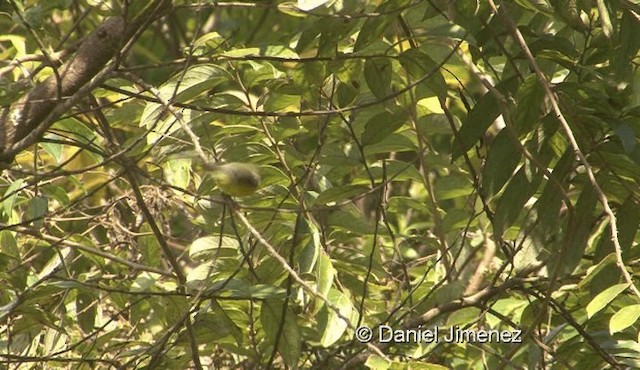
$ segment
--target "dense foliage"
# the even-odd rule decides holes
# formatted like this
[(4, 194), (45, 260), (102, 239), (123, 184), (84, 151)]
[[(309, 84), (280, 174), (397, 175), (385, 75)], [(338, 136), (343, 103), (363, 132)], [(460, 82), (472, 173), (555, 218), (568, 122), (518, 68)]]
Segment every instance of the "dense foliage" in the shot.
[[(0, 362), (15, 368), (223, 368), (356, 368), (389, 369), (611, 368), (640, 367), (640, 293), (633, 283), (639, 272), (640, 172), (640, 2), (632, 0), (453, 1), (445, 0), (172, 1), (13, 1), (0, 3), (0, 263)], [(208, 160), (254, 163), (261, 169), (260, 191), (247, 197), (225, 197), (202, 165)], [(452, 342), (449, 330), (466, 330), (467, 337)]]

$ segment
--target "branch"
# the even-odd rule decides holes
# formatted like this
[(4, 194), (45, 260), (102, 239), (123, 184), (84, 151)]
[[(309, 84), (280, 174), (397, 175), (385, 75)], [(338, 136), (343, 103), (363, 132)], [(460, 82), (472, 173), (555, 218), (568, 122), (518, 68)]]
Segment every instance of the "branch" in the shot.
[(91, 91), (82, 90), (92, 79), (97, 78), (91, 85), (93, 89), (108, 77), (107, 66), (115, 70), (116, 63), (108, 63), (113, 59), (117, 61), (121, 53), (121, 48), (134, 39), (147, 24), (164, 10), (169, 9), (170, 2), (163, 0), (157, 0), (133, 21), (128, 24), (123, 16), (110, 17), (106, 20), (90, 35), (81, 43), (72, 59), (67, 62), (41, 83), (37, 84), (30, 93), (11, 106), (4, 109), (0, 115), (0, 162), (10, 163), (17, 153), (36, 143), (48, 128), (72, 106), (68, 103), (75, 103)]

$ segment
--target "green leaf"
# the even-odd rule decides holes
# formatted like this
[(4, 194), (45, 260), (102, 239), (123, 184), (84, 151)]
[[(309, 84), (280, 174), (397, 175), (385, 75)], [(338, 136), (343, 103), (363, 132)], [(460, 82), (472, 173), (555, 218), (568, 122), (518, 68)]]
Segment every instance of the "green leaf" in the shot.
[(621, 284), (613, 285), (599, 294), (590, 301), (586, 307), (587, 317), (591, 318), (597, 313), (603, 309), (617, 297), (622, 293), (629, 287), (629, 283), (623, 283)]
[[(70, 136), (84, 144), (88, 144), (93, 146), (94, 141), (97, 136), (97, 131), (89, 128), (85, 123), (75, 118), (72, 117), (59, 120), (54, 124), (52, 132), (62, 132), (65, 137)], [(90, 151), (89, 154), (93, 154)]]
[[(284, 304), (284, 300), (267, 300), (262, 303), (260, 314), (260, 319), (265, 333), (265, 337), (269, 343), (273, 344), (278, 340), (277, 347), (278, 351), (282, 356), (288, 366), (297, 369), (299, 360), (301, 353), (301, 341), (300, 329), (297, 323), (296, 315), (289, 310), (283, 308)], [(283, 311), (286, 311), (283, 318)]]
[(337, 229), (341, 229), (362, 235), (368, 235), (373, 234), (375, 230), (372, 224), (366, 220), (363, 216), (353, 209), (346, 210), (340, 210), (332, 212), (329, 216), (329, 225), (331, 225)]
[(369, 88), (376, 98), (383, 99), (387, 97), (390, 93), (391, 83), (393, 70), (391, 61), (386, 58), (368, 58), (365, 62), (364, 72), (365, 76), (365, 80)]
[(78, 323), (80, 327), (85, 333), (92, 332), (94, 329), (97, 310), (97, 297), (94, 293), (87, 289), (79, 289), (76, 299), (76, 307)]
[(298, 326), (295, 315), (288, 310), (287, 313), (283, 329), (283, 333), (278, 346), (278, 350), (289, 367), (293, 369), (297, 369), (299, 360), (301, 355), (302, 339), (299, 326)]
[(187, 189), (191, 179), (191, 170), (192, 160), (189, 158), (175, 158), (167, 161), (162, 166), (164, 173), (165, 180), (170, 184), (183, 189)]
[(570, 274), (578, 265), (583, 257), (592, 228), (594, 217), (594, 212), (598, 199), (597, 194), (590, 184), (585, 186), (575, 206), (575, 215), (569, 217), (569, 221), (565, 231), (565, 236), (562, 247), (566, 252), (565, 257), (562, 261), (556, 260), (552, 265), (556, 262), (560, 264), (561, 270), (561, 274)]
[(376, 115), (367, 121), (364, 132), (362, 136), (362, 145), (367, 146), (381, 142), (383, 140), (400, 128), (405, 123), (407, 118), (406, 114), (402, 113), (393, 114), (385, 111)]
[(520, 87), (515, 97), (517, 104), (513, 117), (514, 126), (518, 132), (519, 137), (523, 137), (533, 129), (535, 122), (539, 119), (543, 101), (545, 95), (544, 91), (535, 74), (530, 74)]
[[(200, 64), (190, 67), (184, 74), (182, 71), (174, 76), (159, 89), (158, 94), (163, 100), (174, 102), (185, 102), (205, 92), (210, 90), (219, 84), (232, 80), (232, 78), (227, 71), (215, 65), (209, 64)], [(147, 136), (147, 143), (155, 143), (158, 139), (170, 134), (182, 128), (182, 126), (163, 104), (148, 101), (142, 113), (139, 126), (144, 127), (152, 131)], [(189, 122), (193, 112), (189, 109), (185, 109), (180, 112), (183, 120)]]
[(201, 56), (206, 55), (218, 49), (224, 42), (224, 37), (216, 32), (209, 32), (199, 37), (193, 44), (192, 56)]
[(291, 95), (272, 93), (269, 97), (265, 104), (265, 110), (271, 112), (299, 112), (301, 109), (300, 102), (301, 104), (301, 99), (300, 95)]
[(374, 12), (380, 13), (380, 15), (375, 17), (367, 17), (361, 28), (354, 47), (355, 52), (359, 51), (375, 41), (380, 40), (383, 34), (388, 28), (391, 23), (395, 20), (399, 12), (410, 3), (410, 0), (386, 0), (379, 5)]
[(229, 298), (242, 299), (253, 299), (272, 300), (283, 299), (286, 295), (286, 290), (276, 286), (265, 284), (252, 284), (243, 280), (235, 279), (224, 279), (213, 284), (206, 292), (212, 294)]
[(415, 144), (403, 133), (393, 133), (385, 138), (381, 141), (375, 144), (369, 145), (364, 147), (365, 155), (369, 155), (382, 153), (397, 152), (406, 152), (411, 151), (415, 148)]
[(9, 256), (16, 261), (21, 261), (21, 254), (19, 249), (17, 245), (16, 239), (10, 230), (0, 230), (0, 252), (5, 255)]
[[(624, 256), (627, 254), (633, 243), (635, 235), (640, 225), (640, 206), (633, 196), (629, 196), (626, 200), (616, 211), (615, 213), (618, 224), (618, 239)], [(596, 248), (596, 252), (594, 257), (598, 260), (609, 254), (614, 252), (613, 243), (610, 236), (610, 228), (607, 226)]]
[[(470, 149), (477, 143), (478, 143), (492, 123), (497, 119), (500, 114), (499, 106), (492, 93), (486, 92), (478, 101), (476, 105), (472, 108), (455, 137), (452, 149), (452, 159), (455, 160)], [(504, 93), (509, 93), (517, 86), (518, 80), (514, 77), (497, 84), (495, 88)]]
[(258, 47), (235, 49), (229, 51), (225, 51), (222, 55), (229, 57), (240, 58), (250, 56), (264, 56), (280, 58), (287, 59), (300, 59), (297, 53), (288, 47), (283, 45), (267, 45), (262, 47)]
[(391, 366), (392, 362), (386, 359), (374, 354), (375, 355), (370, 355), (365, 362), (365, 367), (366, 365), (368, 369), (373, 370), (387, 370)]
[(8, 218), (12, 215), (13, 208), (17, 198), (20, 192), (25, 181), (24, 179), (17, 179), (9, 185), (7, 189), (4, 194), (2, 204), (4, 213)]
[(199, 259), (208, 258), (214, 255), (219, 257), (232, 256), (236, 256), (238, 252), (239, 243), (236, 238), (224, 235), (226, 236), (209, 236), (196, 239), (188, 248), (190, 257)]
[(62, 188), (58, 186), (52, 185), (47, 185), (42, 187), (42, 192), (50, 198), (56, 201), (62, 205), (66, 205), (70, 202), (67, 192)]
[(429, 56), (428, 51), (412, 48), (402, 53), (399, 57), (399, 61), (403, 67), (412, 78), (408, 78), (406, 82), (415, 83), (419, 80), (421, 81), (417, 86), (415, 98), (419, 100), (425, 98), (434, 96), (438, 97), (441, 101), (445, 100), (447, 95), (447, 85), (440, 71), (441, 66), (437, 63)]
[(209, 312), (205, 313), (199, 312), (194, 321), (193, 327), (198, 341), (202, 343), (228, 343), (224, 338), (231, 336), (235, 339), (236, 344), (242, 344), (242, 331), (225, 310), (218, 304), (216, 300), (210, 300), (209, 305)]
[(503, 129), (496, 136), (488, 152), (486, 162), (483, 169), (482, 180), (482, 188), (486, 197), (490, 199), (491, 197), (499, 192), (507, 181), (512, 177), (513, 173), (521, 158), (521, 153), (513, 144), (513, 139), (509, 134), (507, 129)]
[(47, 213), (48, 209), (48, 197), (41, 197), (37, 196), (30, 199), (27, 206), (26, 220), (32, 220), (34, 227), (41, 228), (44, 224), (44, 217)]
[(311, 237), (306, 238), (306, 243), (302, 249), (298, 258), (298, 263), (300, 267), (300, 273), (311, 273), (316, 266), (319, 256), (322, 250), (322, 246), (320, 238), (320, 234), (317, 228), (312, 222), (307, 225), (311, 231)]
[[(316, 268), (317, 292), (323, 296), (327, 297), (331, 289), (336, 271), (332, 263), (330, 258), (323, 249), (321, 249)], [(315, 304), (315, 308), (314, 313), (317, 313), (325, 304), (320, 298), (316, 298)]]
[(393, 22), (395, 17), (388, 15), (383, 16), (367, 18), (358, 35), (354, 48), (354, 52), (360, 51), (372, 43), (381, 39), (383, 34), (388, 28), (389, 24)]
[(583, 289), (590, 286), (596, 277), (598, 278), (597, 280), (601, 279), (600, 273), (608, 267), (613, 266), (616, 271), (619, 271), (615, 265), (616, 260), (615, 253), (611, 253), (601, 260), (597, 265), (590, 268), (588, 270), (585, 277), (578, 283), (578, 288)]
[(541, 173), (537, 172), (533, 178), (528, 179), (526, 173), (525, 164), (515, 175), (508, 184), (502, 195), (498, 198), (494, 220), (494, 231), (497, 235), (501, 235), (505, 232), (507, 228), (514, 224), (524, 208), (525, 205), (537, 189), (542, 179)]
[(614, 131), (616, 135), (620, 140), (623, 146), (625, 153), (632, 153), (635, 149), (637, 145), (637, 140), (635, 132), (631, 126), (625, 122), (621, 122), (614, 126)]
[(313, 204), (318, 205), (325, 205), (336, 202), (351, 198), (357, 195), (365, 194), (370, 190), (368, 186), (358, 185), (344, 185), (346, 186), (333, 187), (328, 189), (320, 194), (313, 202)]
[(452, 199), (467, 196), (473, 192), (472, 183), (468, 177), (453, 173), (448, 176), (437, 178), (435, 184), (435, 193), (436, 199), (441, 200)]
[(338, 107), (346, 107), (353, 103), (358, 96), (358, 90), (350, 84), (340, 82), (337, 86), (336, 93)]
[[(331, 309), (325, 304), (318, 314), (318, 330), (321, 334), (321, 343), (326, 349), (339, 340), (346, 330), (348, 326), (348, 324), (343, 318), (339, 317), (333, 309)], [(335, 307), (336, 307), (342, 316), (348, 319), (350, 318), (353, 308), (348, 297), (340, 291), (332, 288), (327, 296), (329, 302)]]
[(609, 331), (612, 335), (618, 332), (620, 332), (635, 324), (640, 316), (640, 304), (634, 304), (636, 305), (626, 306), (622, 308), (611, 317), (609, 324)]
[(138, 240), (138, 247), (140, 251), (141, 255), (141, 259), (144, 263), (154, 267), (162, 268), (163, 263), (162, 257), (163, 253), (157, 238), (153, 233), (151, 228), (149, 224), (144, 224), (140, 230), (144, 235), (140, 236)]
[(60, 164), (62, 160), (63, 156), (63, 150), (64, 146), (61, 144), (50, 142), (43, 142), (39, 144), (54, 160), (55, 160), (56, 164)]

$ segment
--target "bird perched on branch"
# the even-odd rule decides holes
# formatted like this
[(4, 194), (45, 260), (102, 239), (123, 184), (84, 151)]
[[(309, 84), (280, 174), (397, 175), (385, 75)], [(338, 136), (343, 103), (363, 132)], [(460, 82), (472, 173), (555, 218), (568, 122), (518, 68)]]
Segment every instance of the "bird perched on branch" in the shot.
[(254, 164), (237, 162), (223, 163), (211, 161), (204, 164), (204, 169), (207, 170), (221, 191), (228, 195), (238, 197), (246, 196), (254, 194), (260, 187), (261, 178), (258, 167)]

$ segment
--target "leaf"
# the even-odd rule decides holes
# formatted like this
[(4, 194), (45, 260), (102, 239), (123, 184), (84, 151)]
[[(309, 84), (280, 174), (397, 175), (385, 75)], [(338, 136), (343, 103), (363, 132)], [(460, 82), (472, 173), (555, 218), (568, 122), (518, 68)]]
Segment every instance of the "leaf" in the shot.
[[(70, 259), (73, 254), (71, 248), (67, 247), (63, 247), (59, 252), (60, 253), (51, 257), (46, 264), (38, 273), (37, 275), (39, 279), (45, 278), (52, 274), (57, 270)], [(51, 288), (51, 285), (47, 286)]]
[(302, 340), (299, 326), (297, 324), (295, 315), (288, 310), (287, 313), (284, 325), (282, 336), (278, 346), (278, 350), (289, 367), (293, 369), (298, 369), (298, 362), (301, 355)]
[(265, 284), (252, 284), (243, 280), (235, 279), (224, 279), (213, 284), (206, 292), (209, 294), (213, 294), (229, 298), (242, 299), (255, 299), (272, 300), (283, 299), (286, 295), (286, 290), (276, 286)]
[[(566, 192), (568, 185), (564, 185), (564, 188), (560, 189), (553, 181), (547, 181), (541, 195), (535, 204), (535, 208), (537, 216), (538, 227), (534, 231), (534, 233), (540, 233), (540, 239), (543, 240), (557, 230), (560, 218), (560, 212), (563, 201), (562, 191)], [(571, 170), (575, 155), (570, 151), (566, 151), (557, 163), (553, 169), (552, 174), (560, 184), (565, 184), (564, 180)]]
[[(343, 318), (339, 317), (333, 309), (331, 309), (325, 304), (318, 314), (318, 330), (321, 334), (321, 343), (326, 349), (339, 340), (344, 333), (348, 326), (348, 324)], [(341, 315), (345, 318), (349, 319), (353, 308), (348, 297), (340, 291), (332, 288), (327, 296), (328, 300), (333, 306), (337, 308)]]
[(406, 121), (407, 117), (404, 113), (393, 114), (385, 111), (376, 115), (367, 121), (364, 132), (362, 136), (362, 145), (366, 146), (378, 143), (399, 129)]
[(283, 45), (266, 45), (261, 47), (244, 48), (234, 49), (229, 51), (225, 51), (222, 55), (229, 57), (240, 58), (250, 56), (264, 56), (280, 58), (287, 59), (299, 59), (299, 55), (293, 50), (287, 46)]
[(637, 322), (640, 315), (640, 304), (636, 304), (634, 305), (626, 306), (622, 308), (611, 317), (609, 324), (609, 331), (612, 335), (618, 332), (620, 332), (631, 326)]
[(637, 145), (637, 140), (635, 132), (631, 126), (625, 122), (621, 121), (620, 124), (614, 126), (614, 131), (616, 135), (620, 140), (624, 149), (625, 153), (632, 153), (635, 149)]
[(537, 189), (542, 179), (541, 173), (537, 173), (530, 181), (527, 177), (524, 165), (511, 180), (497, 202), (494, 220), (494, 231), (497, 235), (501, 235), (505, 232), (507, 228), (514, 224), (524, 208), (525, 205)]
[(354, 52), (358, 52), (368, 46), (375, 41), (381, 40), (384, 31), (388, 29), (390, 23), (394, 21), (395, 17), (391, 15), (385, 15), (383, 16), (367, 18), (367, 19), (361, 28), (354, 47)]
[(175, 158), (167, 161), (162, 166), (164, 173), (165, 180), (170, 184), (175, 186), (179, 188), (186, 189), (190, 183), (191, 175), (191, 168), (192, 160), (189, 158)]
[(62, 188), (58, 186), (52, 185), (47, 185), (42, 187), (43, 193), (53, 200), (56, 201), (62, 205), (66, 205), (70, 202), (67, 192)]
[(366, 220), (363, 216), (353, 209), (349, 209), (347, 210), (340, 210), (333, 212), (329, 215), (328, 223), (337, 229), (346, 230), (361, 235), (368, 235), (373, 234), (375, 230), (372, 224)]
[[(297, 368), (299, 359), (301, 354), (301, 341), (300, 328), (298, 327), (296, 315), (292, 313), (289, 309), (283, 309), (284, 304), (283, 300), (264, 300), (260, 312), (260, 319), (265, 333), (265, 337), (269, 343), (273, 344), (277, 341), (277, 347), (278, 351), (289, 366), (293, 368)], [(283, 318), (283, 311), (286, 311)]]
[(216, 32), (209, 32), (199, 37), (193, 44), (192, 56), (202, 56), (207, 54), (218, 49), (224, 42), (224, 37)]
[(97, 311), (97, 303), (98, 301), (96, 295), (88, 289), (79, 289), (76, 299), (76, 310), (78, 322), (81, 329), (86, 333), (92, 332), (94, 328)]
[(310, 223), (306, 226), (309, 227), (311, 231), (311, 237), (306, 238), (306, 243), (299, 255), (298, 259), (298, 263), (300, 267), (300, 273), (309, 273), (313, 271), (316, 266), (320, 254), (322, 250), (322, 245), (320, 239), (320, 234), (318, 228), (312, 223)]
[(357, 98), (358, 94), (358, 90), (351, 85), (353, 84), (348, 84), (340, 82), (337, 86), (336, 92), (337, 102), (337, 107), (346, 107), (350, 105)]
[(351, 198), (357, 195), (365, 194), (370, 190), (368, 186), (360, 185), (343, 185), (345, 186), (333, 187), (328, 189), (320, 194), (313, 202), (314, 205), (325, 205)]
[(43, 142), (38, 144), (53, 158), (56, 163), (56, 164), (60, 164), (63, 158), (63, 151), (64, 147), (62, 144), (49, 142)]
[(560, 263), (561, 269), (561, 274), (570, 274), (579, 264), (584, 254), (591, 231), (594, 217), (594, 212), (598, 199), (596, 192), (590, 184), (586, 184), (575, 206), (575, 214), (569, 217), (569, 221), (565, 231), (565, 236), (562, 247), (566, 252), (565, 257), (562, 261), (556, 260), (555, 262)]
[[(321, 249), (316, 268), (317, 292), (326, 298), (331, 289), (336, 271), (332, 263), (330, 258), (323, 249)], [(320, 299), (316, 297), (314, 314), (316, 313), (326, 304)]]
[(412, 79), (407, 78), (407, 82), (416, 83), (419, 79), (421, 82), (417, 85), (415, 98), (419, 100), (426, 97), (436, 96), (439, 100), (444, 101), (448, 93), (447, 85), (440, 71), (441, 66), (437, 63), (429, 56), (428, 51), (412, 48), (400, 54), (399, 61), (408, 74)]
[(16, 240), (14, 236), (11, 231), (7, 230), (0, 230), (0, 252), (5, 255), (9, 256), (17, 262), (21, 261), (21, 256), (20, 251), (18, 248)]
[(603, 0), (596, 0), (597, 6), (599, 13), (603, 34), (609, 39), (611, 39), (613, 35), (613, 27), (611, 21), (606, 4)]
[[(213, 270), (214, 261), (208, 261), (197, 266), (188, 271), (186, 278), (186, 287), (195, 289), (201, 286), (200, 283), (211, 277)], [(212, 288), (208, 290), (216, 291)], [(220, 286), (215, 284), (214, 284), (214, 286)]]
[(545, 94), (544, 91), (535, 74), (530, 74), (520, 87), (515, 97), (517, 104), (513, 117), (514, 125), (520, 137), (526, 136), (533, 128), (535, 122), (539, 119), (542, 105)]
[(410, 0), (387, 0), (382, 2), (376, 9), (375, 12), (381, 14), (376, 17), (368, 17), (360, 29), (356, 43), (353, 48), (353, 51), (357, 52), (363, 49), (367, 46), (375, 41), (382, 39), (382, 35), (388, 28), (390, 23), (396, 20), (397, 15), (410, 3)]
[(41, 228), (44, 224), (44, 217), (47, 213), (48, 209), (48, 197), (43, 197), (38, 196), (30, 199), (27, 206), (26, 219), (33, 222), (34, 227)]
[(376, 98), (383, 99), (387, 97), (390, 93), (391, 83), (393, 70), (391, 61), (386, 58), (368, 58), (365, 62), (364, 72), (365, 76), (365, 80), (369, 88)]
[(410, 151), (415, 148), (414, 142), (410, 139), (403, 133), (393, 133), (385, 138), (381, 141), (375, 144), (369, 145), (364, 147), (365, 155), (369, 155), (381, 153), (398, 152), (406, 152)]
[[(588, 270), (585, 277), (578, 282), (578, 289), (582, 289), (590, 287), (592, 283), (597, 276), (599, 281), (602, 276), (599, 276), (602, 271), (606, 270), (606, 267), (613, 266), (616, 271), (618, 271), (615, 265), (615, 259), (616, 261), (615, 253), (611, 253), (601, 260), (597, 265), (590, 268)], [(611, 286), (610, 284), (606, 287)]]
[(482, 188), (487, 198), (490, 198), (499, 192), (507, 181), (512, 177), (513, 173), (521, 158), (521, 154), (519, 150), (514, 147), (513, 139), (509, 134), (507, 129), (503, 129), (496, 136), (488, 152), (482, 175)]
[(373, 370), (387, 370), (391, 366), (392, 362), (386, 359), (381, 357), (378, 355), (373, 354), (369, 356), (365, 362), (365, 367), (366, 365), (368, 369)]
[[(624, 256), (629, 250), (633, 243), (635, 235), (640, 225), (640, 206), (633, 196), (629, 196), (626, 200), (615, 212), (616, 218), (618, 222), (618, 239)], [(614, 252), (613, 243), (610, 236), (610, 228), (607, 227), (600, 239), (600, 240), (596, 248), (595, 258), (598, 260), (609, 254)]]
[[(228, 72), (220, 67), (210, 64), (200, 64), (188, 68), (186, 72), (180, 72), (175, 75), (159, 89), (158, 94), (162, 100), (174, 102), (185, 102), (211, 89), (221, 83), (227, 82), (232, 79)], [(170, 114), (168, 109), (162, 104), (154, 102), (148, 102), (143, 111), (140, 120), (139, 126), (152, 131), (147, 136), (147, 143), (154, 143), (160, 138), (170, 134), (181, 128), (181, 125), (177, 122), (177, 118)], [(180, 112), (186, 122), (191, 115), (191, 109), (185, 109)]]
[(271, 112), (299, 112), (301, 109), (301, 97), (298, 95), (288, 95), (284, 94), (272, 93), (267, 100), (264, 105), (265, 110)]
[[(492, 123), (497, 119), (500, 114), (499, 106), (494, 97), (491, 93), (486, 92), (478, 101), (468, 114), (461, 127), (454, 139), (452, 150), (452, 160), (455, 160), (470, 149), (477, 143), (478, 143)], [(495, 88), (504, 93), (510, 93), (517, 85), (518, 80), (514, 77), (497, 84)]]
[(623, 283), (612, 286), (600, 293), (589, 302), (586, 308), (587, 316), (588, 318), (592, 318), (593, 316), (604, 308), (623, 292), (629, 287), (629, 283)]
[(11, 183), (8, 187), (4, 194), (2, 203), (5, 216), (9, 217), (12, 215), (13, 207), (25, 181), (24, 179), (18, 179)]
[(332, 0), (297, 0), (297, 7), (302, 10), (305, 11), (309, 11), (314, 9), (327, 3)]
[(470, 179), (466, 176), (452, 173), (448, 176), (437, 178), (435, 184), (435, 195), (438, 200), (452, 199), (467, 196), (473, 192), (473, 188)]
[(158, 268), (162, 268), (163, 264), (163, 253), (158, 240), (153, 233), (151, 228), (149, 224), (144, 224), (140, 231), (143, 235), (139, 237), (138, 242), (138, 247), (140, 251), (141, 255), (141, 260), (146, 264)]
[[(85, 123), (75, 118), (71, 117), (56, 121), (56, 122), (53, 126), (54, 130), (51, 131), (56, 132), (62, 132), (65, 137), (70, 136), (84, 144), (92, 145), (95, 140), (97, 136), (97, 131), (89, 128)], [(95, 155), (91, 151), (90, 154)]]
[(193, 326), (198, 341), (202, 343), (228, 343), (225, 338), (231, 335), (235, 340), (236, 344), (242, 345), (242, 331), (225, 310), (218, 304), (216, 300), (211, 300), (209, 304), (209, 312), (205, 313), (200, 312), (195, 318)]
[(225, 236), (209, 236), (196, 239), (188, 248), (190, 257), (200, 259), (205, 258), (209, 258), (215, 255), (219, 257), (226, 256), (236, 256), (238, 251), (239, 245), (238, 240), (232, 237), (224, 235)]
[(633, 79), (632, 75), (633, 71), (631, 60), (636, 56), (640, 47), (640, 40), (636, 37), (638, 24), (640, 23), (637, 16), (639, 10), (637, 9), (634, 11), (628, 9), (624, 11), (619, 23), (619, 27), (618, 42), (615, 49), (616, 53), (612, 60), (612, 64), (619, 80), (624, 81), (629, 81)]

